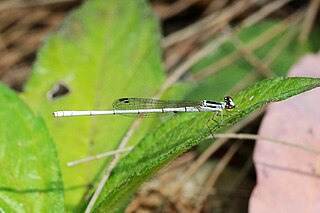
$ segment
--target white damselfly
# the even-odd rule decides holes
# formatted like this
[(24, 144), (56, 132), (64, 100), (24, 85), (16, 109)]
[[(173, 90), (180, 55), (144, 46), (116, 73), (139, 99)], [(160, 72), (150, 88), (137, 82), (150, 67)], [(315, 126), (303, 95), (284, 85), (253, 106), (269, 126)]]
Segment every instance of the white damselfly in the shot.
[(109, 115), (114, 115), (119, 114), (129, 116), (139, 116), (146, 117), (159, 116), (164, 115), (170, 113), (193, 112), (213, 112), (220, 113), (224, 109), (231, 109), (235, 108), (235, 104), (230, 96), (226, 96), (222, 102), (213, 101), (209, 100), (197, 101), (184, 101), (162, 100), (155, 99), (137, 98), (121, 98), (113, 102), (113, 110), (99, 111), (58, 111), (53, 113), (53, 117), (79, 116)]

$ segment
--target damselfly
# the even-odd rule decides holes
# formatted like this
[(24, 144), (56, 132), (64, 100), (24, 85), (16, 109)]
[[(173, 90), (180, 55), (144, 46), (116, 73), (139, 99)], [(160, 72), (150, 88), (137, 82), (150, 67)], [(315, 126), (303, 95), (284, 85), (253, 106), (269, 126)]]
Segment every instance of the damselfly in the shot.
[(197, 101), (177, 101), (163, 100), (140, 98), (121, 98), (113, 102), (113, 110), (101, 111), (58, 111), (53, 113), (54, 117), (75, 116), (82, 116), (105, 115), (112, 115), (119, 114), (129, 116), (138, 116), (149, 117), (162, 115), (170, 113), (193, 112), (222, 112), (223, 109), (231, 109), (235, 108), (235, 104), (230, 96), (226, 96), (222, 102), (213, 101), (209, 100)]

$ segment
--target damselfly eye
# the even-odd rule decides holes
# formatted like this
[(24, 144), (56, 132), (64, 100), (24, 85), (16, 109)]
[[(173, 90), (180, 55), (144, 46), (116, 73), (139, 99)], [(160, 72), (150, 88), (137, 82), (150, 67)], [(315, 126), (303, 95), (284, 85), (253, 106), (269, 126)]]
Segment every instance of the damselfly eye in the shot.
[(226, 109), (231, 109), (235, 108), (235, 103), (234, 103), (232, 98), (230, 96), (226, 96), (225, 98), (224, 96), (224, 100), (226, 103)]

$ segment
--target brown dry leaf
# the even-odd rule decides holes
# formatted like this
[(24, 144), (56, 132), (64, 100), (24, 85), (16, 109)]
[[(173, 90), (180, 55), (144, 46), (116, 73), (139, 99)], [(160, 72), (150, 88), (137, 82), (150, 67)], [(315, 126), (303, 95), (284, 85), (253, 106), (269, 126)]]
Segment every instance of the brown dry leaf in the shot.
[[(257, 175), (257, 184), (251, 196), (249, 207), (250, 212), (257, 212), (261, 213), (266, 212), (320, 212), (320, 155), (292, 147), (271, 143), (260, 139), (255, 146), (254, 159)], [(264, 118), (259, 131), (260, 135), (308, 147), (316, 150), (320, 150), (320, 89), (316, 89), (281, 102), (270, 105)], [(289, 76), (320, 77), (320, 55), (305, 56), (298, 64), (291, 69)]]

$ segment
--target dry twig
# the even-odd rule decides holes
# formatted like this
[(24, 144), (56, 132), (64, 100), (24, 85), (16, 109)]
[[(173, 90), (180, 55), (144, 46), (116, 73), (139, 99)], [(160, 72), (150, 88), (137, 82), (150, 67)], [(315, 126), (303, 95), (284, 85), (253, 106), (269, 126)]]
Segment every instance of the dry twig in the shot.
[(300, 36), (300, 40), (302, 43), (306, 41), (307, 40), (310, 33), (316, 17), (318, 12), (320, 8), (320, 0), (311, 0), (311, 3), (310, 3), (305, 15), (306, 15), (306, 17), (303, 24), (302, 30)]
[(201, 194), (199, 194), (196, 205), (195, 210), (195, 212), (200, 212), (202, 208), (202, 205), (207, 198), (210, 193), (212, 188), (230, 161), (240, 147), (242, 143), (234, 143), (229, 149), (226, 153), (218, 163), (211, 175), (203, 187), (201, 191)]

